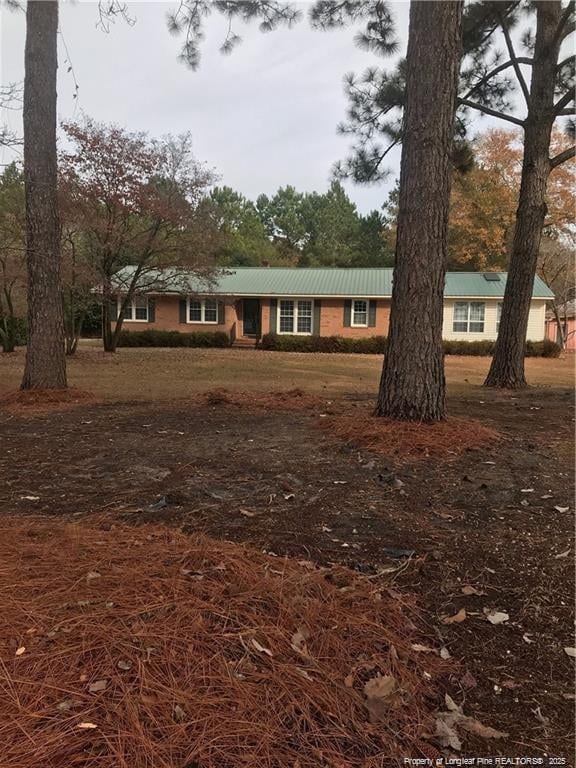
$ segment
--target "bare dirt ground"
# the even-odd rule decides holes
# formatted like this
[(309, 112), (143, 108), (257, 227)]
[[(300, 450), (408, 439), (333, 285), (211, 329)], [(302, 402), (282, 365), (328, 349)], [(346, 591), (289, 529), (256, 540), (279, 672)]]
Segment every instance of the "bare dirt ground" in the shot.
[[(362, 450), (317, 427), (323, 412), (368, 414), (379, 360), (285, 355), (240, 352), (241, 362), (233, 374), (234, 358), (227, 358), (225, 374), (214, 364), (211, 379), (197, 373), (223, 354), (200, 353), (186, 369), (180, 352), (172, 360), (166, 350), (149, 353), (133, 350), (109, 362), (91, 351), (71, 364), (71, 383), (104, 397), (108, 402), (24, 417), (0, 410), (0, 505), (5, 515), (45, 514), (76, 518), (105, 512), (133, 524), (162, 521), (194, 535), (198, 530), (223, 539), (251, 542), (266, 551), (324, 563), (337, 562), (386, 580), (417, 595), (434, 644), (446, 647), (458, 665), (447, 684), (449, 693), (479, 720), (510, 734), (507, 739), (486, 741), (469, 735), (462, 752), (467, 755), (562, 756), (570, 766), (573, 752), (573, 661), (562, 649), (574, 645), (573, 409), (572, 360), (529, 360), (529, 372), (547, 386), (512, 395), (492, 393), (477, 387), (487, 360), (448, 360), (452, 415), (477, 419), (502, 435), (491, 444), (444, 460), (394, 457)], [(327, 400), (302, 410), (271, 410), (221, 402), (167, 400), (168, 394), (189, 383), (188, 393), (221, 385), (253, 390), (260, 370), (263, 391), (307, 383)], [(181, 367), (178, 379), (164, 382), (160, 401), (156, 376), (159, 357), (166, 362), (160, 380)], [(9, 389), (18, 358), (4, 364), (3, 388)], [(510, 617), (502, 623), (492, 624), (485, 613), (496, 610)], [(115, 367), (116, 397), (123, 402), (114, 402), (108, 373)], [(445, 617), (461, 616), (462, 622), (445, 623)], [(329, 399), (324, 387), (334, 380)]]

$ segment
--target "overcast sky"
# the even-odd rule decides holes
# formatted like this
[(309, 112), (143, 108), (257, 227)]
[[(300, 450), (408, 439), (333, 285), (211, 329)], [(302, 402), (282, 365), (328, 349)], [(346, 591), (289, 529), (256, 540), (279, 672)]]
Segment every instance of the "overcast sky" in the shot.
[[(226, 33), (226, 21), (216, 15), (207, 21), (200, 70), (193, 72), (177, 61), (181, 40), (168, 34), (165, 15), (173, 3), (151, 2), (127, 3), (135, 22), (131, 27), (119, 19), (106, 33), (97, 28), (97, 5), (93, 2), (62, 2), (60, 14), (58, 113), (61, 120), (83, 112), (100, 121), (115, 122), (133, 130), (144, 130), (153, 135), (191, 131), (195, 155), (218, 172), (221, 184), (226, 184), (254, 199), (260, 192), (270, 193), (289, 183), (301, 191), (326, 190), (333, 162), (346, 156), (349, 138), (336, 135), (336, 126), (345, 115), (346, 101), (343, 91), (343, 74), (361, 71), (370, 65), (383, 64), (383, 60), (354, 47), (352, 29), (329, 32), (311, 31), (305, 18), (294, 29), (261, 34), (255, 26), (237, 26), (244, 42), (228, 57), (218, 51)], [(22, 80), (25, 25), (24, 13), (0, 9), (1, 84)], [(365, 187), (347, 184), (348, 193), (362, 211), (381, 207), (398, 171), (399, 152), (389, 157), (393, 173), (388, 183)], [(395, 2), (394, 6), (404, 46), (407, 36), (409, 2)], [(19, 114), (2, 110), (1, 119), (19, 130)], [(80, 90), (76, 101), (73, 75), (66, 69), (70, 61)], [(8, 162), (15, 154), (5, 150), (1, 162)], [(306, 14), (309, 3), (297, 3)]]

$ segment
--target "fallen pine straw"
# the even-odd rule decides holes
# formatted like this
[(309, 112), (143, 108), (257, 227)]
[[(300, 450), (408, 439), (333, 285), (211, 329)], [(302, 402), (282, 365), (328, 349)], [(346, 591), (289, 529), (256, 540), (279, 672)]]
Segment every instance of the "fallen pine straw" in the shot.
[[(286, 559), (274, 558), (249, 548), (153, 526), (135, 528), (107, 524), (100, 527), (41, 520), (4, 520), (0, 528), (0, 736), (2, 768), (291, 768), (377, 768), (402, 763), (403, 757), (436, 756), (438, 751), (421, 738), (430, 729), (435, 683), (447, 667), (436, 655), (415, 652), (410, 646), (421, 637), (413, 622), (415, 613), (406, 599), (343, 568), (321, 570)], [(376, 691), (385, 691), (381, 700), (366, 699)]]
[(492, 444), (499, 438), (499, 433), (473, 419), (452, 417), (436, 423), (397, 421), (375, 416), (357, 416), (340, 415), (318, 420), (317, 425), (322, 428), (358, 447), (383, 453), (390, 456), (407, 457), (430, 457), (446, 459), (457, 456), (465, 451)]
[(18, 390), (0, 397), (0, 411), (16, 415), (32, 415), (69, 410), (79, 405), (89, 405), (98, 403), (102, 400), (91, 393), (73, 388), (65, 389), (42, 389)]

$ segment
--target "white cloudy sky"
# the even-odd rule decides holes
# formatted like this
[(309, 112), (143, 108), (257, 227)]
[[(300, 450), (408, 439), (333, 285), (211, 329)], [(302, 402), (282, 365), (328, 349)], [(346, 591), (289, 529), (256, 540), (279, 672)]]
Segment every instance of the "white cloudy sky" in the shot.
[[(336, 125), (344, 116), (346, 102), (343, 91), (343, 75), (383, 61), (354, 47), (352, 29), (329, 32), (312, 31), (305, 20), (293, 29), (261, 34), (255, 26), (238, 28), (244, 42), (228, 57), (218, 53), (226, 31), (226, 21), (216, 16), (207, 22), (200, 69), (194, 73), (176, 60), (181, 41), (167, 33), (166, 14), (172, 3), (154, 2), (127, 3), (130, 14), (136, 19), (132, 27), (118, 20), (107, 34), (97, 28), (97, 5), (93, 2), (61, 2), (60, 18), (59, 118), (79, 117), (82, 111), (99, 120), (118, 123), (132, 130), (145, 130), (154, 135), (191, 131), (196, 156), (217, 170), (221, 181), (254, 199), (260, 192), (272, 193), (281, 185), (291, 184), (301, 191), (322, 190), (328, 185), (332, 164), (346, 155), (349, 138), (336, 135)], [(23, 79), (24, 13), (0, 9), (0, 83), (5, 84)], [(350, 195), (362, 211), (380, 207), (395, 176), (387, 184), (367, 187), (347, 185)], [(402, 39), (407, 38), (408, 2), (394, 2)], [(0, 118), (19, 128), (19, 114), (4, 110)], [(74, 101), (74, 79), (67, 69), (68, 52), (79, 87), (79, 101)], [(390, 158), (394, 173), (398, 173), (398, 152)], [(5, 150), (1, 162), (8, 162), (14, 156)], [(298, 4), (305, 13), (309, 4)]]

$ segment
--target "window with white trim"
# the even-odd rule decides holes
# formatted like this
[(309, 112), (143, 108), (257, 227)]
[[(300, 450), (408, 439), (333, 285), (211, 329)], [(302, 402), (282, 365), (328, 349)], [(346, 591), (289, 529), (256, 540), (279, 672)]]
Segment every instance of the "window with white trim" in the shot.
[(503, 305), (502, 301), (497, 304), (497, 308), (496, 329), (496, 333), (497, 331), (498, 333), (501, 320), (501, 318)]
[(280, 299), (279, 306), (277, 326), (277, 333), (282, 334), (311, 335), (313, 328), (313, 300), (292, 300)]
[(122, 298), (118, 297), (118, 314), (122, 313), (122, 317), (124, 321), (143, 322), (148, 322), (149, 313), (148, 312), (148, 299), (144, 296), (136, 296), (122, 309)]
[(218, 311), (217, 300), (213, 299), (188, 298), (187, 321), (191, 323), (217, 324), (218, 320)]
[(453, 332), (484, 333), (485, 305), (483, 302), (455, 302), (454, 306), (453, 321)]
[(364, 300), (353, 300), (352, 305), (351, 327), (368, 327), (368, 301)]

